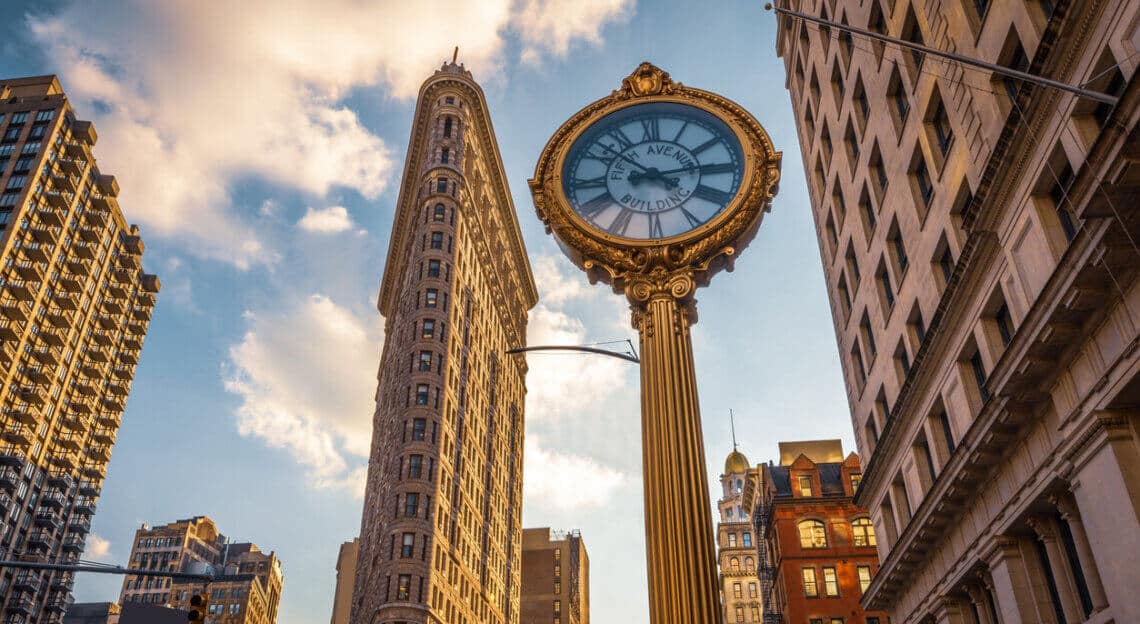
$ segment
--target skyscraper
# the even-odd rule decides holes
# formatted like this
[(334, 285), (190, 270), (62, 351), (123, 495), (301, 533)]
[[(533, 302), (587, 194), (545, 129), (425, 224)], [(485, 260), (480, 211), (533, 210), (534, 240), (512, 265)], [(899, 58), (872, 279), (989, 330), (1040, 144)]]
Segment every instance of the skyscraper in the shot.
[(519, 616), (523, 423), (526, 363), (522, 356), (504, 354), (509, 349), (525, 345), (527, 312), (537, 302), (537, 295), (483, 92), (463, 66), (452, 62), (435, 72), (420, 89), (378, 306), (386, 322), (386, 338), (381, 360), (351, 621), (355, 624), (378, 622), (516, 624)]
[(522, 559), (521, 624), (590, 624), (589, 602), (589, 560), (583, 540), (578, 531), (553, 531), (549, 528), (523, 529)]
[[(77, 120), (57, 79), (53, 75), (0, 81), (0, 325), (0, 404), (3, 438), (0, 444), (0, 550), (5, 558), (74, 562), (82, 552), (159, 286), (157, 276), (142, 273), (140, 262), (144, 247), (136, 226), (128, 226), (117, 204), (118, 186), (114, 177), (100, 172), (91, 151), (97, 137), (91, 122)], [(72, 573), (0, 569), (0, 618), (4, 623), (60, 622), (71, 601)]]
[(720, 588), (724, 622), (729, 623), (741, 622), (758, 623), (762, 621), (763, 608), (756, 571), (756, 556), (749, 510), (743, 505), (742, 492), (750, 467), (747, 459), (734, 445), (733, 451), (726, 458), (724, 471), (721, 476), (722, 498), (718, 501), (719, 519), (717, 527), (717, 545)]
[(359, 538), (341, 544), (336, 565), (336, 582), (333, 600), (333, 608), (329, 624), (348, 624), (351, 610), (352, 596), (359, 550)]
[(1135, 545), (1140, 543), (1140, 400), (1136, 345), (1140, 335), (1139, 160), (1136, 0), (987, 2), (894, 0), (805, 0), (796, 6), (813, 15), (1107, 94), (1110, 101), (1088, 98), (790, 17), (780, 17), (776, 49), (785, 62), (858, 447), (868, 461), (855, 502), (871, 511), (882, 565), (863, 598), (865, 608), (887, 610), (895, 621), (1016, 622), (1140, 621), (1140, 594), (1134, 590)]

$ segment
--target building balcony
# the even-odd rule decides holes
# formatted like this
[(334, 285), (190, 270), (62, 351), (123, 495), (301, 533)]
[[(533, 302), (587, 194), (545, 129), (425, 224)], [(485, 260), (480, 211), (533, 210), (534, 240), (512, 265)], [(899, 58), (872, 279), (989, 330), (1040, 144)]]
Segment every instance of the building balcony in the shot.
[(93, 440), (105, 444), (114, 444), (116, 436), (116, 431), (109, 427), (99, 427), (93, 430), (91, 435)]
[(16, 422), (8, 425), (3, 429), (3, 439), (13, 445), (26, 448), (32, 444), (36, 438), (34, 430), (29, 425)]
[(142, 342), (137, 334), (131, 333), (125, 333), (123, 336), (123, 346), (128, 349), (135, 350), (141, 349)]
[[(53, 531), (59, 529), (62, 524), (62, 520), (56, 512), (49, 509), (42, 509), (36, 512), (34, 520), (36, 526), (47, 528)], [(62, 502), (58, 505), (51, 505), (55, 509), (62, 509)], [(41, 505), (45, 504), (41, 500)]]
[(124, 307), (121, 301), (117, 299), (108, 297), (110, 298), (104, 298), (102, 302), (102, 310), (111, 314), (115, 314), (117, 315), (123, 313)]
[(47, 262), (51, 259), (52, 250), (50, 246), (45, 246), (35, 243), (25, 243), (20, 249), (23, 257), (29, 261), (38, 262)]
[(82, 397), (72, 397), (68, 400), (67, 405), (68, 409), (81, 414), (91, 414), (93, 410), (92, 405), (90, 400)]
[(74, 479), (69, 472), (61, 471), (53, 471), (48, 474), (47, 479), (48, 484), (54, 487), (59, 488), (65, 492), (69, 492), (74, 485)]
[(96, 479), (100, 480), (104, 478), (106, 467), (105, 463), (92, 460), (86, 460), (81, 464), (80, 469), (81, 474), (92, 479)]
[(41, 406), (48, 400), (48, 394), (43, 385), (28, 385), (26, 386), (11, 388), (19, 398), (32, 405)]
[(147, 321), (151, 320), (152, 310), (151, 306), (144, 306), (136, 305), (131, 308), (132, 315), (136, 320), (143, 321)]
[(29, 318), (31, 312), (30, 305), (27, 301), (20, 300), (9, 297), (0, 301), (0, 314), (9, 320), (20, 322), (26, 322)]
[(16, 264), (15, 269), (16, 273), (25, 281), (38, 282), (42, 282), (44, 273), (42, 264), (30, 262), (21, 262)]
[(73, 454), (69, 452), (60, 451), (52, 453), (47, 456), (49, 462), (58, 467), (69, 470), (74, 470), (77, 464), (76, 460)]
[(6, 467), (0, 468), (0, 489), (2, 489), (10, 494), (16, 492), (16, 488), (19, 484), (19, 469), (6, 465)]
[(91, 335), (93, 341), (97, 344), (104, 347), (109, 346), (113, 343), (114, 339), (113, 334), (108, 330), (94, 330)]
[(81, 536), (68, 533), (63, 540), (62, 545), (63, 550), (69, 552), (82, 553), (84, 548), (84, 538)]
[(121, 413), (125, 407), (125, 403), (121, 397), (110, 395), (105, 395), (102, 400), (103, 407), (107, 410), (117, 413)]
[(67, 175), (74, 176), (78, 176), (82, 175), (86, 164), (85, 161), (71, 158), (57, 158), (56, 161), (60, 169)]
[(57, 191), (53, 191), (49, 190), (43, 194), (47, 200), (47, 205), (57, 210), (63, 211), (65, 212), (69, 210), (71, 201), (68, 197)]
[(36, 213), (41, 221), (50, 227), (62, 227), (65, 222), (67, 208), (55, 206), (50, 202), (41, 205), (37, 208)]
[(128, 395), (129, 389), (125, 384), (113, 382), (109, 384), (107, 388), (110, 393), (118, 397), (124, 398)]
[(24, 325), (16, 321), (5, 320), (5, 321), (0, 322), (0, 339), (7, 341), (18, 341), (23, 333)]
[(115, 176), (107, 174), (103, 174), (98, 176), (96, 180), (98, 188), (102, 195), (109, 197), (117, 197), (119, 191), (119, 187)]
[(84, 377), (78, 377), (70, 384), (73, 390), (84, 396), (94, 396), (97, 394), (98, 390), (91, 379)]
[(72, 243), (71, 251), (75, 256), (86, 260), (94, 260), (97, 250), (94, 245), (80, 241), (77, 241)]
[(91, 496), (97, 496), (100, 492), (100, 485), (97, 481), (90, 479), (82, 479), (79, 483), (78, 490), (80, 494)]
[(160, 291), (161, 285), (160, 281), (157, 275), (144, 273), (141, 277), (141, 285), (144, 291), (148, 293), (157, 293)]
[(72, 515), (68, 521), (68, 530), (73, 533), (79, 533), (86, 534), (90, 531), (91, 523), (91, 519), (88, 517), (80, 515)]
[(90, 271), (90, 263), (79, 258), (71, 257), (66, 261), (66, 268), (69, 274), (81, 277), (86, 277)]
[(107, 362), (109, 359), (107, 351), (97, 347), (86, 347), (83, 351), (85, 357), (91, 361), (103, 363)]
[(43, 367), (38, 365), (30, 365), (21, 368), (25, 377), (32, 382), (38, 384), (45, 385), (51, 383), (51, 373)]
[(121, 413), (115, 412), (101, 411), (96, 416), (96, 420), (100, 425), (113, 428), (117, 428), (120, 424), (121, 420)]
[(126, 253), (137, 256), (143, 254), (145, 246), (143, 242), (139, 236), (133, 235), (125, 235), (122, 237), (123, 247)]
[(10, 407), (5, 407), (2, 411), (3, 415), (8, 419), (28, 425), (34, 425), (38, 423), (40, 415), (40, 410), (34, 406), (26, 404), (21, 404)]
[[(90, 121), (80, 120), (76, 120), (72, 125), (71, 129), (73, 141), (68, 144), (70, 150), (72, 145), (79, 145), (85, 150), (96, 143), (97, 137), (93, 125)], [(87, 156), (84, 160), (92, 160), (88, 151)]]
[(29, 621), (22, 615), (13, 613), (8, 615), (3, 621), (4, 624), (29, 624)]
[(35, 603), (33, 599), (26, 596), (15, 596), (8, 602), (7, 609), (10, 613), (26, 615), (32, 614), (35, 610)]
[(77, 178), (74, 176), (65, 174), (61, 172), (51, 176), (52, 186), (57, 190), (62, 192), (74, 194), (77, 189)]
[(59, 365), (61, 358), (58, 348), (47, 347), (45, 346), (31, 350), (31, 354), (36, 360), (42, 364), (53, 368)]
[(85, 497), (81, 497), (76, 500), (73, 510), (74, 513), (81, 514), (88, 517), (94, 514), (95, 510), (95, 502), (91, 498)]
[[(45, 603), (45, 608), (49, 611), (60, 614), (66, 613), (71, 607), (73, 600), (68, 592), (55, 592), (49, 597)], [(82, 552), (83, 543), (80, 539), (79, 544), (80, 548), (78, 552)], [(64, 548), (68, 550), (69, 542), (64, 541)]]
[(87, 225), (83, 225), (78, 230), (79, 237), (84, 241), (91, 243), (98, 243), (101, 238), (100, 229)]
[(38, 334), (39, 338), (48, 345), (59, 347), (64, 346), (66, 342), (64, 333), (60, 330), (46, 327), (40, 330)]
[(118, 257), (118, 263), (120, 267), (136, 271), (141, 268), (141, 263), (138, 256), (127, 253), (121, 253)]
[(106, 283), (107, 293), (115, 298), (125, 298), (129, 295), (127, 287), (123, 284), (116, 281), (111, 280)]
[(109, 221), (109, 211), (97, 208), (93, 202), (91, 207), (82, 214), (85, 223), (96, 229), (104, 229)]
[(120, 353), (119, 358), (120, 362), (128, 364), (133, 366), (138, 364), (138, 357), (137, 352), (129, 350), (125, 350)]
[[(43, 528), (31, 531), (25, 541), (25, 545), (29, 550), (40, 551), (44, 551), (50, 549), (52, 542), (51, 533)], [(36, 589), (38, 589), (38, 578), (37, 585)]]
[(34, 300), (37, 288), (31, 286), (26, 282), (22, 280), (9, 280), (4, 286), (4, 291), (17, 301), (29, 302)]
[(73, 584), (74, 580), (73, 572), (63, 572), (61, 573), (56, 573), (52, 578), (50, 584), (52, 589), (69, 591)]
[(105, 462), (109, 461), (111, 453), (111, 445), (105, 444), (97, 444), (91, 446), (87, 449), (87, 453), (89, 456)]
[(53, 295), (53, 301), (56, 306), (63, 310), (75, 311), (78, 307), (78, 296), (61, 292), (58, 292)]
[(90, 425), (90, 419), (85, 416), (74, 414), (66, 414), (61, 422), (63, 428), (73, 431), (82, 431), (87, 429)]
[(58, 433), (53, 439), (54, 443), (61, 448), (62, 448), (72, 451), (78, 451), (82, 446), (83, 442), (83, 438), (81, 434), (73, 432), (69, 432), (67, 433)]
[(35, 225), (27, 228), (33, 240), (41, 244), (52, 245), (57, 241), (58, 233), (56, 229), (43, 225)]
[(38, 572), (24, 571), (17, 574), (13, 580), (12, 585), (13, 589), (24, 592), (36, 592), (40, 589), (42, 582)]
[(119, 324), (118, 319), (107, 314), (98, 314), (95, 319), (101, 328), (108, 330), (113, 330), (117, 328)]

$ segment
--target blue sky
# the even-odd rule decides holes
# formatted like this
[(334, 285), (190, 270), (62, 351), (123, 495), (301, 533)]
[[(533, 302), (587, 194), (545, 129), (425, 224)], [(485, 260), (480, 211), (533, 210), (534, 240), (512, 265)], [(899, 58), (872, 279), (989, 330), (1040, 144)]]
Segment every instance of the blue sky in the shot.
[[(784, 154), (782, 189), (757, 238), (735, 265), (698, 294), (700, 318), (693, 335), (712, 493), (730, 445), (728, 409), (735, 409), (740, 447), (754, 462), (777, 458), (777, 441), (841, 436), (848, 451), (854, 446), (804, 178), (782, 67), (774, 49), (775, 18), (756, 2), (635, 2), (631, 0), (488, 0), (479, 3), (327, 2), (162, 3), (13, 2), (1, 27), (0, 76), (57, 73), (81, 117), (94, 119), (100, 138), (94, 150), (102, 170), (118, 175), (124, 214), (143, 228), (146, 270), (160, 274), (163, 284), (99, 505), (87, 558), (123, 563), (137, 526), (199, 514), (211, 515), (227, 535), (279, 553), (286, 575), (280, 623), (323, 623), (329, 619), (337, 545), (359, 531), (360, 489), (383, 328), (375, 304), (418, 84), (459, 44), (460, 56), (483, 84), (542, 299), (531, 316), (531, 342), (588, 342), (634, 338), (624, 301), (602, 286), (590, 286), (560, 253), (535, 217), (526, 184), (542, 146), (560, 123), (585, 104), (612, 91), (641, 60), (651, 60), (679, 81), (734, 98), (760, 120)], [(647, 623), (640, 469), (638, 383), (633, 365), (572, 355), (535, 355), (530, 359), (524, 525), (581, 529), (590, 554), (594, 621)], [(119, 579), (86, 575), (76, 583), (80, 602), (117, 599)]]

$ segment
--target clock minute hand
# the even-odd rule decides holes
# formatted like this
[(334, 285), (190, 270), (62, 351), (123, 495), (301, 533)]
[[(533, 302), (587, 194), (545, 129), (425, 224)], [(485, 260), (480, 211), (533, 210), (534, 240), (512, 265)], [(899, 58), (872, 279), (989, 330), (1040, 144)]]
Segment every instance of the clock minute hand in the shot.
[(671, 170), (662, 171), (658, 173), (663, 176), (673, 174), (692, 171), (701, 168), (695, 165), (689, 165), (691, 166), (682, 167)]

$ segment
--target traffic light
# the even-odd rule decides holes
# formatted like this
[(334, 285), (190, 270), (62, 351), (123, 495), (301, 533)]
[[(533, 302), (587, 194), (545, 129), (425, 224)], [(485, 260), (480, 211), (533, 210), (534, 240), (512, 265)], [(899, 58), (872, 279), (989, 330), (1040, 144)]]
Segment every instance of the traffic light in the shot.
[(203, 592), (191, 596), (189, 601), (190, 609), (187, 614), (189, 622), (205, 622), (207, 613), (209, 599), (208, 594)]

